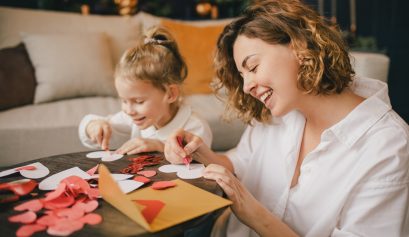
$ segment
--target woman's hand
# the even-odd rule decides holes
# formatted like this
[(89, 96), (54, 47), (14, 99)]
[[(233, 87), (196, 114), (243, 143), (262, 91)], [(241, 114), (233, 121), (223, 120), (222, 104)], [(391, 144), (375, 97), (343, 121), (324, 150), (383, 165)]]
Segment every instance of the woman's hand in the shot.
[(224, 191), (228, 197), (233, 203), (231, 207), (233, 212), (240, 221), (249, 226), (253, 227), (255, 221), (259, 220), (261, 214), (256, 210), (264, 209), (262, 206), (252, 195), (228, 169), (220, 165), (210, 164), (205, 169), (203, 174), (204, 178), (215, 180)]
[(164, 146), (164, 144), (160, 141), (156, 139), (146, 139), (138, 137), (129, 140), (122, 145), (119, 149), (117, 149), (115, 153), (120, 154), (128, 154), (128, 155), (140, 153), (145, 152), (151, 152), (156, 151), (163, 152)]
[(91, 139), (91, 141), (98, 144), (104, 150), (108, 150), (109, 148), (109, 143), (112, 132), (112, 129), (110, 125), (107, 121), (103, 120), (93, 120), (88, 124), (86, 128), (86, 132), (87, 136)]
[[(183, 164), (183, 158), (197, 151), (203, 144), (203, 142), (201, 138), (193, 134), (183, 130), (178, 130), (168, 138), (165, 144), (164, 151), (165, 156), (168, 161), (173, 164)], [(178, 141), (178, 137), (181, 138), (186, 145), (183, 148)]]

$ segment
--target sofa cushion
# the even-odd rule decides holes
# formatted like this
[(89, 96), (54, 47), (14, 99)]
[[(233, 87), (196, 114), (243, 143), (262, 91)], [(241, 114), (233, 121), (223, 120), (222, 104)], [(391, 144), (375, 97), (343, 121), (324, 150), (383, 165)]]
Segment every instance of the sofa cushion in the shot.
[(25, 48), (24, 44), (20, 44), (14, 47), (7, 48), (0, 50), (0, 110), (2, 110), (33, 103), (35, 86), (36, 84), (34, 70)]
[(107, 39), (104, 33), (57, 34), (33, 34), (23, 33), (23, 40), (27, 48), (30, 58), (34, 65), (36, 78), (38, 84), (36, 88), (34, 102), (38, 103), (58, 100), (61, 99), (88, 96), (116, 96), (113, 77), (114, 70)]
[(140, 21), (135, 21), (128, 17), (115, 16), (83, 15), (76, 13), (58, 12), (39, 10), (22, 9), (5, 7), (0, 7), (0, 48), (8, 47), (18, 44), (21, 40), (20, 32), (39, 33), (75, 33), (98, 32), (104, 32), (108, 36), (110, 48), (112, 53), (114, 63), (118, 62), (119, 58), (126, 49), (132, 46), (141, 35), (141, 26)]
[(185, 59), (188, 69), (188, 74), (184, 86), (184, 91), (186, 94), (213, 93), (210, 84), (214, 77), (213, 62), (213, 56), (218, 36), (222, 31), (225, 25), (205, 26), (195, 26), (175, 21), (163, 19), (161, 23), (164, 26), (169, 29), (175, 38), (178, 44), (180, 52)]

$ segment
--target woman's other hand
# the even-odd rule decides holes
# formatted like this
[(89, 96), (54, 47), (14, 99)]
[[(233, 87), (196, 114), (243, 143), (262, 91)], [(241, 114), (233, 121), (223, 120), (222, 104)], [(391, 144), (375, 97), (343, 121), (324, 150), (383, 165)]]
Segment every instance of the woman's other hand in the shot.
[(205, 169), (203, 174), (204, 178), (215, 180), (218, 184), (224, 191), (228, 197), (233, 203), (231, 207), (233, 211), (237, 218), (244, 223), (249, 226), (255, 225), (253, 222), (258, 220), (260, 213), (256, 210), (264, 209), (262, 206), (253, 196), (241, 183), (235, 176), (233, 173), (223, 166), (214, 164), (209, 164)]

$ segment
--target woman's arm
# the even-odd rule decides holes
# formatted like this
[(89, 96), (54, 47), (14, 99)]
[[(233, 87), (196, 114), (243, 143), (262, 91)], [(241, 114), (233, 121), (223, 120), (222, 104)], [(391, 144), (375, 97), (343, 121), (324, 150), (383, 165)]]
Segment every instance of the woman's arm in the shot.
[(298, 236), (291, 228), (270, 212), (257, 200), (253, 196), (230, 171), (224, 167), (219, 165), (212, 164), (207, 166), (204, 173), (204, 178), (212, 179), (216, 181), (224, 191), (229, 198), (233, 203), (231, 207), (233, 212), (240, 221), (255, 231), (261, 236)]

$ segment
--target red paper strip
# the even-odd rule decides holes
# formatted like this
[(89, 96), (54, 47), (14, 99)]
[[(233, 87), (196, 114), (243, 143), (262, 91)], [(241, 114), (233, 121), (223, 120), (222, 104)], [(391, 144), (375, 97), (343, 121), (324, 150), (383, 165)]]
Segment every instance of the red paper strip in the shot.
[(15, 169), (16, 171), (27, 170), (33, 170), (38, 169), (34, 166), (21, 166), (23, 167), (19, 167)]
[(95, 174), (99, 166), (99, 164), (97, 164), (97, 165), (85, 172), (92, 176), (93, 175)]
[(171, 181), (157, 181), (152, 184), (151, 188), (157, 190), (165, 189), (176, 186), (176, 183)]
[(159, 200), (134, 200), (132, 201), (136, 202), (146, 207), (142, 210), (142, 214), (146, 220), (149, 224), (152, 223), (155, 218), (159, 213), (161, 209), (165, 206), (165, 205), (166, 204)]

